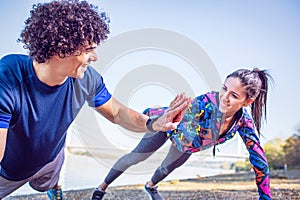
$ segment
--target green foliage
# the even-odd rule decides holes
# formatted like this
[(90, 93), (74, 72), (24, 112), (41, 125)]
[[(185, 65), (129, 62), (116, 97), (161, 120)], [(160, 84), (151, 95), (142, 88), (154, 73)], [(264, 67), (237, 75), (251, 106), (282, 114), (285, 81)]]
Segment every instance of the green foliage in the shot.
[(252, 167), (252, 166), (248, 159), (245, 161), (237, 161), (234, 165), (235, 171), (237, 172), (246, 171), (250, 171)]
[[(285, 141), (280, 138), (276, 138), (272, 140), (265, 144), (264, 148), (268, 161), (270, 169), (270, 170), (277, 169), (284, 169), (285, 165), (290, 169), (300, 169), (300, 128), (298, 128), (297, 133), (293, 135), (286, 140)], [(247, 159), (244, 163), (244, 161), (239, 161), (234, 164), (235, 169), (237, 172), (242, 171), (248, 171), (253, 167)]]
[(268, 161), (270, 169), (282, 169), (286, 163), (285, 154), (285, 152), (283, 148), (285, 144), (285, 141), (279, 138), (276, 138), (265, 144), (264, 148)]
[(286, 159), (286, 163), (289, 169), (290, 168), (295, 168), (299, 169), (300, 167), (300, 134), (298, 133), (299, 134), (295, 134), (286, 140), (286, 144), (283, 147), (283, 149), (286, 155), (285, 154)]
[(232, 163), (230, 162), (222, 162), (221, 167), (223, 169), (224, 169), (228, 170), (232, 168)]

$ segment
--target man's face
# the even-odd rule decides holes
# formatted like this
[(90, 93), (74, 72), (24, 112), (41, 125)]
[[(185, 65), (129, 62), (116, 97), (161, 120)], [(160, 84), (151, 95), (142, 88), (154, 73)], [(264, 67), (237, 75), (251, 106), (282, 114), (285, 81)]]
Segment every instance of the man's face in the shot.
[(71, 56), (66, 58), (65, 58), (67, 63), (68, 61), (67, 68), (67, 72), (68, 72), (67, 76), (71, 76), (70, 77), (82, 79), (87, 68), (90, 64), (93, 61), (97, 61), (97, 55), (95, 51), (95, 50), (97, 46), (96, 44), (92, 44), (84, 47), (78, 51), (78, 52)]

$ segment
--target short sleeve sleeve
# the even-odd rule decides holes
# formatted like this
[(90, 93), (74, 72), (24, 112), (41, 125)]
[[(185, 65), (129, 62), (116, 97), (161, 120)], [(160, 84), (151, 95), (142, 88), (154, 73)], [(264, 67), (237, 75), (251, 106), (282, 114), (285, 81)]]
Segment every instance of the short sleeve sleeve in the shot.
[(104, 104), (110, 99), (112, 95), (109, 92), (104, 83), (103, 83), (102, 87), (100, 86), (101, 88), (95, 95), (93, 99), (93, 103), (95, 107), (98, 107)]
[(104, 82), (103, 78), (94, 68), (90, 67), (89, 66), (89, 70), (87, 74), (87, 87), (90, 92), (89, 93), (89, 97), (87, 100), (89, 106), (92, 107), (98, 107), (106, 103), (112, 96), (110, 92), (108, 90)]
[(13, 94), (12, 90), (10, 89), (5, 80), (3, 80), (3, 76), (0, 76), (0, 128), (8, 128), (11, 120), (14, 107), (14, 103)]

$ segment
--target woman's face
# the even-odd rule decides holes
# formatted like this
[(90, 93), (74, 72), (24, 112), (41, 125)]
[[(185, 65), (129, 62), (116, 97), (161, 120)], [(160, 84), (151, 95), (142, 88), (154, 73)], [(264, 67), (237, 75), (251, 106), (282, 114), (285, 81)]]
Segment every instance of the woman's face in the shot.
[(245, 99), (247, 98), (246, 94), (245, 87), (243, 87), (239, 79), (240, 78), (235, 78), (231, 77), (226, 79), (221, 89), (219, 97), (219, 101), (220, 103), (219, 108), (220, 112), (222, 112), (227, 117), (233, 116), (241, 107), (250, 105), (250, 104), (255, 100), (251, 98), (249, 99)]

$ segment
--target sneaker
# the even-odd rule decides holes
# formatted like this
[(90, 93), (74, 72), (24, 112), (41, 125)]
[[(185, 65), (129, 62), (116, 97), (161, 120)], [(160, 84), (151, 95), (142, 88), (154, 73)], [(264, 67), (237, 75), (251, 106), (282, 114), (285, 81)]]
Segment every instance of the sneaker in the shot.
[(92, 200), (102, 200), (104, 195), (106, 194), (106, 192), (102, 191), (97, 188), (96, 188), (94, 192), (93, 191)]
[(63, 195), (62, 190), (60, 186), (58, 186), (58, 188), (50, 190), (47, 191), (47, 194), (50, 200), (65, 200), (64, 196)]
[(155, 187), (150, 187), (146, 184), (144, 188), (144, 190), (148, 195), (151, 200), (162, 200), (162, 198), (158, 192), (157, 190), (157, 186)]

